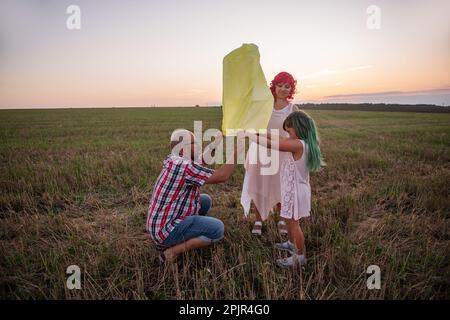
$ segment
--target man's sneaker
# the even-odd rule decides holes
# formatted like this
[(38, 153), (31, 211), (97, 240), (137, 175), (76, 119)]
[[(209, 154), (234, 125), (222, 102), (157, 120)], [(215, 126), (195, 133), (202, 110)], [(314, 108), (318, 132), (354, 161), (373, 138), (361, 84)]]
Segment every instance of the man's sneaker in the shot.
[(300, 266), (306, 264), (306, 257), (303, 255), (293, 255), (287, 258), (277, 259), (276, 262), (277, 265), (282, 268), (288, 268), (293, 267), (297, 265)]
[(294, 244), (288, 240), (289, 241), (279, 243), (275, 243), (274, 246), (276, 248), (280, 250), (282, 250), (290, 252), (292, 254), (294, 253), (295, 247), (294, 249)]

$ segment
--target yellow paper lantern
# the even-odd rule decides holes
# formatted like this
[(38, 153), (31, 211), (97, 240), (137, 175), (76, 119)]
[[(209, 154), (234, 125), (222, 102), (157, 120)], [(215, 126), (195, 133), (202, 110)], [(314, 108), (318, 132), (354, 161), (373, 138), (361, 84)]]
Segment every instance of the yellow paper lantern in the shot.
[(262, 69), (260, 65), (260, 56), (258, 48), (255, 44), (244, 44), (239, 48), (234, 50), (225, 56), (223, 60), (223, 110), (222, 132), (226, 135), (235, 135), (237, 130), (246, 129), (244, 130), (252, 129), (257, 130), (266, 129), (271, 115), (274, 101)]

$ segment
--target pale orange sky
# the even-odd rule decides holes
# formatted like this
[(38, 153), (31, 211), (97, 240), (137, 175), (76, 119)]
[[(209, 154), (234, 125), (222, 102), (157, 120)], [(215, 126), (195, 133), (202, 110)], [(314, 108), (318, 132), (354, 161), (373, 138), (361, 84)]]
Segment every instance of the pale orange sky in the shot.
[[(77, 1), (1, 0), (0, 5), (0, 108), (128, 106), (220, 105), (222, 92), (222, 59), (229, 52), (245, 43), (255, 43), (260, 49), (262, 67), (268, 82), (280, 71), (289, 71), (298, 81), (298, 92), (295, 97), (295, 102), (374, 102), (450, 104), (450, 1), (405, 1), (282, 1), (193, 0), (175, 1)], [(66, 26), (67, 6), (77, 4), (81, 10), (81, 30), (69, 30)], [(380, 29), (372, 30), (365, 26), (369, 15), (366, 11), (370, 4), (380, 7)]]

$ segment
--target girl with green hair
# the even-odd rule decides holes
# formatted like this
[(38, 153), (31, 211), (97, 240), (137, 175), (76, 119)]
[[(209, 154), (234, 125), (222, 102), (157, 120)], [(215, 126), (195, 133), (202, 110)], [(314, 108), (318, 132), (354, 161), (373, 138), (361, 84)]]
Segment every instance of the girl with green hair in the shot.
[(281, 209), (280, 216), (286, 220), (288, 232), (289, 240), (285, 242), (275, 244), (276, 248), (290, 252), (291, 256), (276, 261), (280, 267), (291, 267), (306, 262), (304, 243), (304, 235), (299, 223), (299, 219), (310, 215), (311, 207), (311, 193), (309, 173), (318, 171), (321, 167), (325, 165), (320, 148), (319, 138), (316, 126), (314, 121), (309, 115), (302, 111), (294, 111), (284, 120), (283, 129), (289, 133), (288, 138), (268, 134), (255, 134), (247, 131), (247, 137), (261, 145), (281, 151), (289, 153), (289, 157), (284, 158), (281, 164), (280, 176), (281, 184)]

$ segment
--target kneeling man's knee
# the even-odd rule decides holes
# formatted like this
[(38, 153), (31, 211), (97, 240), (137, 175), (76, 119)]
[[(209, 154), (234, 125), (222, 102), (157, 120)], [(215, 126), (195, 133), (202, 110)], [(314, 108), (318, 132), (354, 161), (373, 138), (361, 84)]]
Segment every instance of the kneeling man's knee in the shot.
[(218, 219), (215, 219), (214, 227), (211, 233), (211, 240), (216, 241), (217, 241), (221, 240), (224, 236), (224, 225), (222, 221)]

